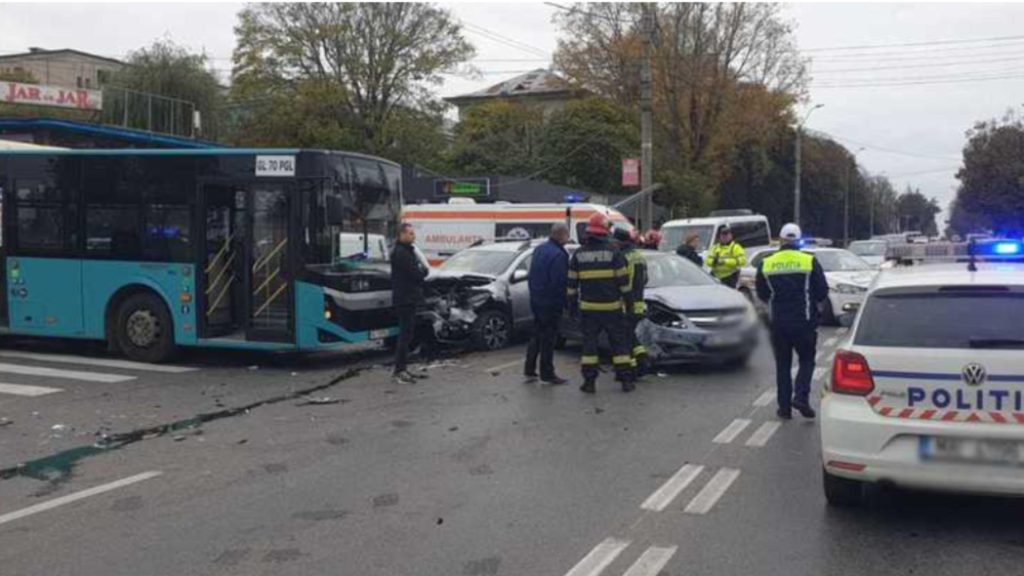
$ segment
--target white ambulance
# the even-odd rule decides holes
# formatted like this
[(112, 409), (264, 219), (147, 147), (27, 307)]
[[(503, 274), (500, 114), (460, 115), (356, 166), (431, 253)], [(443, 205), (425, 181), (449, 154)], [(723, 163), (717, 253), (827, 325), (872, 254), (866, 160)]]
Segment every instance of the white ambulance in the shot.
[(604, 213), (614, 225), (631, 229), (630, 221), (616, 209), (602, 205), (586, 203), (562, 204), (527, 204), (499, 203), (478, 204), (466, 198), (444, 204), (407, 205), (403, 208), (402, 221), (414, 225), (417, 235), (417, 244), (425, 254), (432, 265), (438, 265), (457, 252), (481, 241), (493, 241), (500, 238), (525, 240), (548, 237), (553, 222), (566, 222), (570, 229), (571, 241), (578, 243), (582, 240), (588, 219), (596, 212)]

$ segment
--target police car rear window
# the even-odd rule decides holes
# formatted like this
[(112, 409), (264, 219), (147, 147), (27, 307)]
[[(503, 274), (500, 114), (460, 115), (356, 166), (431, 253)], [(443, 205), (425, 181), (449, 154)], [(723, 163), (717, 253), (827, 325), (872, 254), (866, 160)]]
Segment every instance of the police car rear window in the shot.
[(865, 346), (963, 349), (968, 348), (1021, 349), (1024, 345), (1024, 292), (941, 291), (936, 293), (872, 295), (864, 305), (855, 338), (855, 344)]

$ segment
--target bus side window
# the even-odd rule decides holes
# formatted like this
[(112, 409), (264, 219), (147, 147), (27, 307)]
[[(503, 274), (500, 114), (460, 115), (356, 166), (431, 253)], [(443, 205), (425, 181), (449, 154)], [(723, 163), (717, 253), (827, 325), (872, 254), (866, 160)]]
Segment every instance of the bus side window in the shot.
[(77, 172), (73, 164), (67, 160), (50, 157), (24, 158), (21, 168), (29, 177), (13, 177), (11, 181), (11, 192), (6, 199), (14, 210), (13, 247), (28, 253), (60, 254), (73, 253), (77, 238), (75, 195), (78, 189)]
[(125, 259), (138, 259), (140, 252), (140, 213), (138, 191), (129, 180), (133, 171), (127, 164), (132, 160), (113, 158), (93, 158), (83, 164), (82, 182), (85, 199), (85, 247), (87, 255)]

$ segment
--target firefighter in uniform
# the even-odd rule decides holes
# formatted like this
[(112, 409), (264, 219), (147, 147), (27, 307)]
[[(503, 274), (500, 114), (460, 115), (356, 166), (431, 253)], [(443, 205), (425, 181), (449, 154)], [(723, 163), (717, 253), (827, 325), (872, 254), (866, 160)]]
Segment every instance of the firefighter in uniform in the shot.
[(727, 286), (731, 288), (736, 288), (740, 275), (740, 271), (746, 264), (746, 256), (743, 247), (734, 240), (731, 228), (726, 224), (720, 228), (717, 240), (708, 251), (705, 258), (705, 263), (710, 269), (713, 276)]
[[(758, 297), (769, 305), (771, 338), (776, 364), (778, 415), (781, 419), (791, 419), (791, 408), (796, 408), (805, 418), (815, 418), (815, 413), (809, 402), (810, 386), (815, 365), (816, 343), (817, 339), (818, 305), (828, 297), (828, 286), (823, 269), (813, 256), (799, 249), (800, 227), (791, 223), (783, 227), (780, 234), (783, 244), (776, 253), (764, 259), (757, 268), (756, 287)], [(791, 370), (794, 349), (800, 359), (794, 392)]]
[(643, 345), (637, 340), (636, 333), (637, 324), (646, 316), (646, 303), (644, 299), (644, 290), (648, 279), (646, 261), (637, 247), (638, 238), (636, 232), (619, 227), (614, 230), (614, 236), (627, 263), (628, 283), (633, 303), (630, 309), (625, 310), (627, 321), (627, 330), (631, 345), (632, 367), (635, 371), (637, 379), (648, 372), (648, 361), (647, 352)]
[(579, 390), (593, 395), (599, 370), (598, 344), (601, 333), (605, 333), (612, 350), (612, 359), (616, 374), (624, 392), (632, 392), (635, 388), (629, 345), (631, 341), (626, 334), (626, 317), (624, 311), (633, 307), (633, 299), (628, 283), (628, 269), (626, 259), (609, 241), (609, 221), (603, 214), (597, 213), (590, 218), (586, 231), (587, 237), (583, 246), (574, 253), (570, 261), (567, 292), (571, 314), (579, 313), (583, 344), (581, 366), (584, 382)]

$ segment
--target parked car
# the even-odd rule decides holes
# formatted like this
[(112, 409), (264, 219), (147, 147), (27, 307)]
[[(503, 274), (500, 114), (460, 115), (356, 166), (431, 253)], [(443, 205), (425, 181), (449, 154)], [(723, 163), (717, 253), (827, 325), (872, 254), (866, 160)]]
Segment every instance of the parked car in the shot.
[(528, 328), (532, 323), (527, 277), (534, 247), (545, 240), (510, 241), (482, 243), (454, 254), (438, 268), (432, 270), (425, 283), (425, 305), (418, 314), (418, 323), (430, 325), (438, 342), (442, 344), (467, 344), (480, 350), (496, 350), (509, 344), (516, 332)]
[(888, 242), (877, 240), (863, 240), (851, 242), (848, 248), (849, 251), (859, 256), (872, 267), (877, 268), (881, 266), (885, 261)]
[[(821, 308), (822, 322), (828, 325), (836, 325), (838, 315), (856, 309), (863, 301), (865, 293), (878, 274), (878, 270), (871, 267), (868, 263), (848, 250), (810, 246), (802, 249), (817, 258), (823, 269), (829, 286), (829, 298)], [(758, 251), (748, 260), (748, 265), (742, 269), (738, 288), (755, 306), (762, 315), (767, 314), (767, 308), (756, 296), (756, 269), (762, 260), (777, 251), (777, 247)]]
[[(714, 363), (743, 365), (756, 347), (759, 331), (757, 313), (751, 304), (740, 293), (721, 284), (699, 267), (673, 253), (644, 250), (643, 254), (648, 266), (649, 279), (645, 292), (645, 300), (648, 306), (648, 318), (642, 321), (637, 329), (637, 338), (647, 349), (652, 363), (659, 365), (691, 363)], [(578, 318), (566, 318), (560, 333), (567, 340), (581, 340)]]

